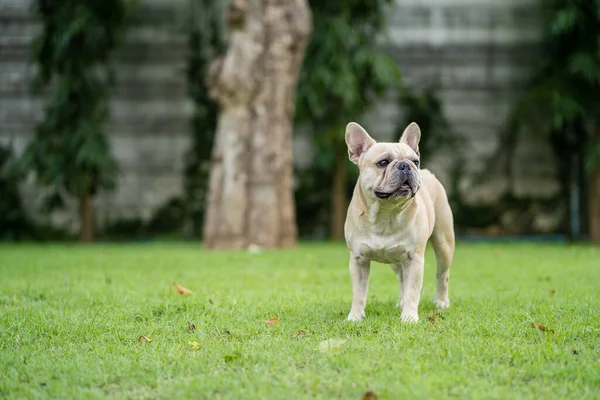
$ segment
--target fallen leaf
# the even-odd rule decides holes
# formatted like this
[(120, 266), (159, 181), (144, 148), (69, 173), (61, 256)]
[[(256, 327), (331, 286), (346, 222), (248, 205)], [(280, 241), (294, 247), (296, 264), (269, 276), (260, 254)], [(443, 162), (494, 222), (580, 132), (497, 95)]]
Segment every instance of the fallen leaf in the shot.
[(189, 345), (191, 349), (196, 350), (197, 350), (201, 347), (200, 346), (197, 341), (192, 341), (194, 342), (189, 341), (188, 344)]
[(532, 325), (533, 328), (543, 331), (546, 331), (546, 327), (544, 326), (540, 323), (533, 322)]
[(333, 338), (335, 339), (330, 339), (323, 341), (319, 344), (319, 351), (323, 352), (324, 353), (335, 353), (340, 352), (342, 348), (346, 342), (346, 340), (341, 339), (337, 339)]
[(188, 324), (188, 328), (190, 331), (194, 331), (196, 327), (193, 323), (189, 322)]
[(149, 343), (153, 341), (153, 340), (145, 336), (141, 336), (138, 338), (138, 342), (143, 343)]
[(550, 292), (549, 293), (551, 296), (555, 294), (556, 292), (556, 290), (552, 289), (548, 291)]
[(173, 283), (173, 285), (175, 289), (179, 294), (184, 295), (192, 295), (193, 293), (192, 291), (182, 286), (177, 283)]
[(428, 316), (427, 319), (427, 321), (433, 324), (434, 322), (435, 324), (436, 319), (432, 316)]
[(547, 331), (551, 333), (554, 333), (554, 331), (553, 329), (549, 329), (547, 328), (543, 325), (541, 323), (533, 322), (532, 325), (533, 328), (542, 331)]
[(363, 396), (362, 395), (362, 400), (377, 400), (378, 398), (377, 394), (373, 391), (369, 390), (370, 391), (365, 392)]
[(292, 338), (292, 339), (300, 337), (305, 335), (305, 332), (301, 330), (298, 330), (296, 334), (290, 337)]
[(275, 325), (279, 323), (279, 319), (278, 317), (274, 317), (269, 320), (264, 320), (265, 323), (269, 325)]

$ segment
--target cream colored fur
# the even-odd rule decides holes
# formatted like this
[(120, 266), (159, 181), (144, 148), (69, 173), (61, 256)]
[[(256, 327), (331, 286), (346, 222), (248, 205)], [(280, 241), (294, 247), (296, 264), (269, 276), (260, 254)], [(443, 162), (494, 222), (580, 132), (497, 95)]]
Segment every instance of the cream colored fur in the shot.
[[(371, 261), (389, 264), (398, 276), (401, 296), (398, 305), (402, 308), (401, 319), (407, 322), (419, 321), (418, 310), (423, 279), (424, 258), (427, 241), (431, 240), (437, 259), (437, 285), (433, 302), (438, 307), (445, 308), (449, 306), (448, 288), (449, 272), (453, 256), (455, 243), (452, 214), (444, 188), (432, 173), (425, 169), (420, 170), (418, 165), (420, 130), (415, 123), (408, 125), (399, 143), (376, 143), (359, 124), (349, 123), (346, 130), (346, 137), (350, 158), (359, 168), (360, 174), (348, 211), (345, 226), (345, 236), (350, 255), (350, 274), (352, 282), (353, 300), (348, 320), (357, 321), (364, 319)], [(382, 159), (389, 160), (389, 164), (383, 167)], [(378, 198), (392, 192), (391, 198)], [(399, 183), (405, 178), (404, 187)]]

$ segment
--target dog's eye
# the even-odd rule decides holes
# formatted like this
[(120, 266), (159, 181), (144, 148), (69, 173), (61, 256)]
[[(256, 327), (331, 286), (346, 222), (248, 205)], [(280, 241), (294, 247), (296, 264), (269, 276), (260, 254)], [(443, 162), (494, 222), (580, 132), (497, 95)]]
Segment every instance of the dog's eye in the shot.
[(389, 164), (389, 160), (385, 159), (383, 160), (382, 160), (376, 163), (377, 166), (382, 168), (387, 166)]
[(414, 163), (416, 167), (419, 167), (420, 161), (418, 160), (413, 160), (413, 164)]

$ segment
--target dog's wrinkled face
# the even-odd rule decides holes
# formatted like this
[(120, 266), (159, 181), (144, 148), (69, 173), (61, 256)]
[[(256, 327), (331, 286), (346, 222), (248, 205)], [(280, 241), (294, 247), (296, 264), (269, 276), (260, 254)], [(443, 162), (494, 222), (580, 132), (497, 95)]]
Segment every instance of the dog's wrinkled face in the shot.
[(407, 127), (398, 143), (376, 143), (361, 126), (355, 123), (349, 123), (346, 129), (346, 141), (350, 158), (360, 169), (359, 183), (365, 195), (377, 200), (388, 201), (405, 201), (415, 196), (420, 187), (419, 155), (418, 146), (420, 138), (420, 130), (416, 123), (412, 123)]

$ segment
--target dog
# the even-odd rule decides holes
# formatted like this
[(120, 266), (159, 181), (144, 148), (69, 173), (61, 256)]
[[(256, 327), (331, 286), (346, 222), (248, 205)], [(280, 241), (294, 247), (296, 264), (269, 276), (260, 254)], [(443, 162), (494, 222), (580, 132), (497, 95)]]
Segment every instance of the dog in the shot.
[(437, 262), (437, 284), (434, 297), (435, 306), (446, 309), (450, 303), (448, 294), (449, 272), (454, 254), (455, 242), (452, 213), (444, 187), (430, 171), (420, 168), (419, 144), (421, 133), (419, 126), (413, 122), (404, 131), (399, 142), (392, 143), (376, 142), (358, 123), (352, 122), (346, 126), (345, 138), (350, 160), (359, 167), (359, 175), (348, 210), (345, 225), (345, 238), (350, 254), (349, 268), (352, 284), (352, 306), (347, 320), (360, 322), (365, 316), (365, 311), (371, 261), (389, 264), (398, 277), (400, 289), (398, 306), (402, 308), (401, 317), (402, 322), (419, 322), (418, 309), (424, 269), (424, 257), (427, 241), (431, 239)]

